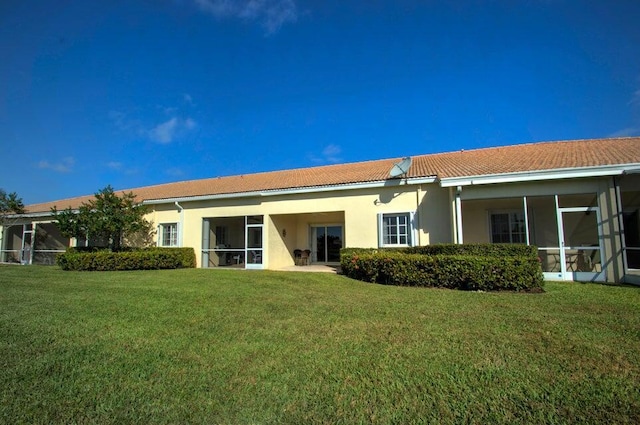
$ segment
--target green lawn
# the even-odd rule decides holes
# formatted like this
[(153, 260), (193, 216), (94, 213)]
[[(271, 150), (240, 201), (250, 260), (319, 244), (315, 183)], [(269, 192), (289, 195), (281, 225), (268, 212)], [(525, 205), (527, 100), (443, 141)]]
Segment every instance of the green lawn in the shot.
[(548, 283), (543, 294), (482, 293), (372, 285), (329, 274), (223, 270), (193, 270), (130, 272), (63, 272), (55, 267), (0, 266), (0, 423), (292, 423), (640, 423), (640, 288), (567, 283)]

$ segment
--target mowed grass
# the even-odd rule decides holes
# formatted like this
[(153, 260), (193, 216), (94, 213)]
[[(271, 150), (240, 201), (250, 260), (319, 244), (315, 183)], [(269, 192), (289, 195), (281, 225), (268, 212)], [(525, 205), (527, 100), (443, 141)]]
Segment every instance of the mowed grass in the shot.
[(64, 272), (54, 267), (0, 267), (0, 421), (4, 423), (293, 423), (640, 423), (640, 288), (570, 283), (548, 283), (543, 294), (483, 293), (366, 284), (332, 274), (223, 270), (188, 270), (132, 272)]

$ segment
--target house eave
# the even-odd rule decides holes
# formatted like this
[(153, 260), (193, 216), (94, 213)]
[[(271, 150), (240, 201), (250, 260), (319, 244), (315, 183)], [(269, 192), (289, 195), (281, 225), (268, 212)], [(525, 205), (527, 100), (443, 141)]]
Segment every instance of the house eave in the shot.
[(15, 214), (7, 215), (8, 220), (9, 219), (13, 219), (11, 220), (25, 218), (31, 219), (36, 218), (51, 217), (53, 214), (50, 212), (35, 212), (31, 213)]
[(524, 182), (567, 179), (610, 176), (614, 176), (631, 173), (636, 173), (640, 172), (640, 163), (635, 163), (631, 164), (622, 164), (591, 167), (585, 167), (519, 172), (487, 175), (465, 176), (461, 177), (445, 178), (440, 179), (440, 183), (441, 187), (450, 187), (479, 185)]
[(296, 188), (277, 189), (269, 190), (207, 195), (152, 199), (144, 200), (142, 203), (146, 205), (154, 205), (178, 202), (188, 202), (205, 201), (229, 199), (263, 197), (285, 195), (306, 194), (326, 192), (376, 188), (409, 185), (429, 184), (437, 181), (435, 176), (427, 177), (390, 179), (385, 180), (344, 184)]

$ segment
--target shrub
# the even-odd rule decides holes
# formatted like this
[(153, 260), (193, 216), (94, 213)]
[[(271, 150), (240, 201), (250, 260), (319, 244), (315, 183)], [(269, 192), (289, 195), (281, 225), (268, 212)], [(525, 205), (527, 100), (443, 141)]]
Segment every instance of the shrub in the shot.
[(401, 252), (429, 255), (467, 255), (490, 256), (527, 256), (538, 257), (537, 247), (523, 244), (435, 244), (431, 245), (405, 248), (401, 248)]
[(540, 289), (544, 282), (536, 248), (523, 245), (478, 245), (467, 246), (461, 245), (439, 245), (401, 249), (360, 249), (356, 248), (346, 249), (341, 252), (341, 260), (342, 272), (349, 277), (364, 281), (385, 284), (408, 286), (437, 287), (454, 289), (491, 291), (498, 290), (531, 291)]
[(63, 270), (84, 271), (106, 271), (129, 270), (170, 269), (183, 268), (193, 268), (196, 264), (194, 248), (153, 248), (115, 252), (104, 250), (85, 252), (71, 248), (57, 257), (57, 263)]

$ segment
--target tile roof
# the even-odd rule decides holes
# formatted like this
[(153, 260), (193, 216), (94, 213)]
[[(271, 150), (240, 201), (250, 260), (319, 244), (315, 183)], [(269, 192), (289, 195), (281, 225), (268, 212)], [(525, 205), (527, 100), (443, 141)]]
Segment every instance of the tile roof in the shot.
[[(442, 179), (511, 173), (640, 163), (640, 136), (626, 138), (596, 139), (534, 143), (414, 156), (408, 178), (435, 177)], [(171, 198), (242, 193), (260, 191), (293, 189), (387, 180), (391, 168), (400, 158), (380, 160), (277, 171), (185, 181), (124, 190), (134, 192), (139, 200), (154, 200)], [(60, 209), (68, 207), (76, 208), (94, 195), (80, 197), (26, 206), (27, 212), (48, 212), (55, 204)]]

